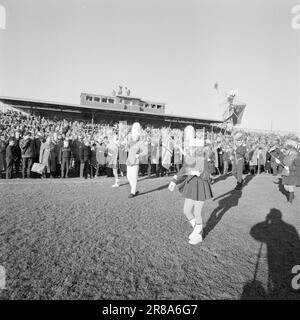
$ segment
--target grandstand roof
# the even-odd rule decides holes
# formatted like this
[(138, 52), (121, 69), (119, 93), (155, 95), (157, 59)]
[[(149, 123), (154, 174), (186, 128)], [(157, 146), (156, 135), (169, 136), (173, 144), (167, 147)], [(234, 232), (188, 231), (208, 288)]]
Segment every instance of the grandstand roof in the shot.
[(122, 110), (116, 109), (107, 105), (105, 107), (97, 106), (88, 106), (77, 104), (57, 102), (50, 101), (36, 100), (24, 98), (16, 98), (12, 97), (0, 96), (0, 102), (11, 105), (13, 107), (20, 108), (24, 108), (29, 107), (34, 109), (47, 110), (58, 110), (68, 112), (87, 112), (96, 113), (100, 112), (113, 115), (126, 115), (135, 117), (144, 118), (155, 120), (156, 119), (173, 122), (182, 122), (203, 124), (218, 123), (222, 123), (222, 121), (220, 120), (208, 118), (199, 118), (187, 116), (168, 114), (161, 114), (149, 111), (142, 111)]

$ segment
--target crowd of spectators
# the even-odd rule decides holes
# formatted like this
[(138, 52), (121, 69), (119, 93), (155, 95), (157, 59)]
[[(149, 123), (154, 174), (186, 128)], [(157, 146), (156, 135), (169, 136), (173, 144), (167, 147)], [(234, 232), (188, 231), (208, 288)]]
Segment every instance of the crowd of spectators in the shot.
[[(123, 145), (120, 136), (125, 139), (130, 131), (130, 126), (121, 128), (118, 122), (113, 123), (97, 123), (48, 119), (38, 116), (34, 116), (11, 110), (0, 112), (0, 178), (62, 178), (70, 177), (93, 178), (104, 175), (112, 176), (111, 163), (113, 157), (110, 151), (112, 142), (117, 135), (119, 138), (119, 146)], [(235, 139), (236, 134), (242, 135), (243, 142), (247, 148), (247, 153), (245, 159), (245, 170), (253, 174), (259, 174), (263, 172), (276, 175), (283, 169), (275, 160), (271, 153), (275, 150), (279, 159), (283, 159), (286, 151), (285, 146), (285, 141), (293, 139), (298, 149), (299, 139), (293, 134), (281, 135), (270, 132), (259, 133), (236, 129), (229, 131), (221, 128), (210, 130), (206, 128), (206, 132), (200, 129), (196, 131), (200, 138), (204, 138), (206, 147), (209, 151), (212, 175), (227, 174), (231, 168), (231, 162), (234, 155)], [(147, 126), (143, 128), (141, 137), (149, 150), (147, 158), (142, 161), (140, 167), (140, 174), (150, 176), (154, 174), (161, 176), (180, 169), (183, 160), (177, 147), (183, 142), (183, 129), (177, 129), (166, 127), (157, 129)], [(166, 135), (172, 143), (168, 145), (170, 153), (169, 164), (164, 166), (163, 139)], [(33, 163), (44, 164), (44, 170), (40, 175), (32, 171)], [(121, 176), (126, 172), (126, 162), (119, 157), (118, 166)], [(157, 156), (155, 161), (153, 155), (154, 151)], [(126, 155), (126, 147), (123, 151)]]

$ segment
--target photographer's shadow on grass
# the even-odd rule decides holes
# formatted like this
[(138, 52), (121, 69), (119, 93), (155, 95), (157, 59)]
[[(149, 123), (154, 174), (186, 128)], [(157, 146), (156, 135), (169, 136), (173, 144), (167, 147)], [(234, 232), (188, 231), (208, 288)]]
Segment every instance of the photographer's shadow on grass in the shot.
[(230, 191), (215, 198), (214, 197), (214, 201), (219, 200), (218, 207), (213, 210), (208, 219), (203, 230), (203, 240), (211, 232), (220, 221), (226, 212), (232, 208), (233, 207), (237, 207), (240, 199), (242, 195), (244, 187), (250, 182), (253, 177), (252, 175), (247, 175), (243, 183), (243, 188), (238, 190), (236, 189), (230, 190)]
[[(296, 228), (282, 220), (282, 213), (278, 209), (272, 208), (266, 217), (265, 221), (259, 223), (253, 226), (250, 231), (250, 235), (256, 240), (261, 243), (261, 248), (266, 244), (267, 253), (268, 271), (267, 288), (263, 288), (259, 281), (256, 280), (256, 271), (253, 280), (245, 283), (241, 299), (270, 299), (300, 300), (300, 290), (293, 289), (292, 284), (292, 280), (295, 276), (292, 272), (293, 267), (300, 264), (300, 239)], [(260, 262), (260, 253), (257, 258), (257, 269)]]

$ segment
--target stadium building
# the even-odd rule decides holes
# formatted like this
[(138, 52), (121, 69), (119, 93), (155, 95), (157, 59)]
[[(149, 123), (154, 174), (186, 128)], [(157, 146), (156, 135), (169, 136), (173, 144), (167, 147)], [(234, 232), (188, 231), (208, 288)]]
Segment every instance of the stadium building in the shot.
[[(82, 93), (80, 97), (80, 104), (63, 103), (37, 100), (7, 97), (0, 96), (0, 101), (2, 110), (13, 109), (35, 116), (39, 116), (50, 119), (59, 120), (66, 119), (70, 121), (87, 121), (95, 123), (100, 123), (104, 121), (110, 123), (121, 121), (127, 121), (128, 125), (138, 120), (142, 125), (150, 125), (156, 127), (169, 126), (173, 128), (182, 128), (190, 124), (197, 128), (205, 128), (211, 130), (213, 126), (222, 123), (220, 120), (187, 116), (174, 115), (165, 113), (166, 103), (150, 101), (146, 101), (140, 98), (131, 96), (128, 94), (114, 94), (110, 96)], [(216, 126), (214, 130), (219, 130)]]

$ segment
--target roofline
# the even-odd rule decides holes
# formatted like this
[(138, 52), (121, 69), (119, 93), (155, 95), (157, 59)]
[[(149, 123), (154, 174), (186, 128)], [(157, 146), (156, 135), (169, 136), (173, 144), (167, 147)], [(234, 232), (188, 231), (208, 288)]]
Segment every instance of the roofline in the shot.
[(170, 114), (162, 113), (154, 113), (145, 111), (141, 112), (138, 112), (130, 110), (124, 110), (112, 108), (107, 108), (109, 107), (103, 108), (99, 107), (95, 108), (92, 106), (87, 106), (79, 104), (68, 103), (60, 102), (48, 101), (35, 99), (17, 98), (4, 96), (0, 96), (0, 102), (4, 103), (3, 102), (3, 100), (8, 100), (24, 102), (46, 104), (50, 104), (58, 106), (62, 106), (88, 109), (97, 110), (104, 110), (111, 111), (122, 112), (125, 114), (136, 114), (134, 115), (142, 114), (146, 115), (162, 117), (175, 118), (180, 118), (199, 121), (204, 121), (218, 123), (223, 123), (223, 121), (222, 120), (207, 118), (198, 118), (187, 116)]

